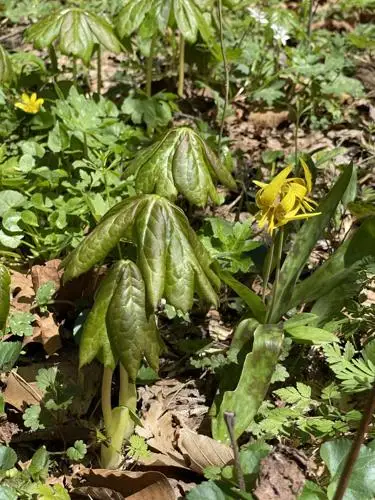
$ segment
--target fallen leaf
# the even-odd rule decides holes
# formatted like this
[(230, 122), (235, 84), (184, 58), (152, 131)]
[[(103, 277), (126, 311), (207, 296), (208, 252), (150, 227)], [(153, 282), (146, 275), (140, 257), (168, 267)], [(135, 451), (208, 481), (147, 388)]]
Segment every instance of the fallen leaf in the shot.
[(56, 323), (54, 317), (52, 313), (48, 313), (48, 316), (40, 316), (36, 314), (35, 315), (37, 326), (34, 327), (32, 336), (28, 337), (24, 337), (23, 345), (33, 342), (41, 343), (43, 346), (45, 351), (48, 355), (52, 355), (62, 347), (61, 339), (59, 332), (59, 327)]
[(35, 292), (32, 283), (31, 276), (20, 273), (12, 270), (11, 273), (11, 293), (13, 298), (11, 302), (11, 308), (16, 310), (25, 312), (29, 312), (31, 306), (34, 300)]
[(271, 128), (276, 128), (284, 122), (288, 121), (289, 117), (289, 111), (274, 112), (276, 111), (267, 111), (265, 112), (251, 112), (249, 115), (249, 121), (253, 124), (256, 129)]
[(85, 480), (85, 486), (105, 488), (116, 491), (124, 496), (129, 500), (175, 500), (176, 496), (167, 478), (164, 474), (155, 471), (143, 472), (114, 471), (103, 469), (87, 469), (80, 472), (77, 477)]
[[(3, 395), (4, 395), (4, 401), (20, 411), (24, 410), (26, 406), (40, 403), (43, 394), (37, 386), (35, 381), (35, 377), (29, 377), (27, 367), (20, 367), (18, 371), (13, 370), (11, 371), (7, 380), (7, 385)], [(25, 376), (29, 379), (27, 380), (23, 377)]]
[(32, 267), (31, 272), (31, 277), (34, 290), (37, 291), (41, 285), (49, 281), (53, 281), (56, 286), (56, 290), (58, 290), (60, 286), (60, 282), (63, 271), (58, 269), (62, 261), (58, 259), (54, 259), (45, 263), (44, 265), (36, 265)]
[(180, 432), (178, 443), (179, 447), (191, 469), (198, 473), (202, 474), (205, 468), (211, 466), (216, 466), (221, 467), (233, 463), (233, 452), (231, 448), (207, 436), (196, 433), (184, 427)]
[(125, 500), (125, 497), (120, 493), (108, 488), (98, 487), (94, 487), (91, 486), (87, 487), (79, 487), (74, 489), (71, 493), (71, 498), (74, 500), (75, 498), (79, 499), (83, 498), (103, 500)]

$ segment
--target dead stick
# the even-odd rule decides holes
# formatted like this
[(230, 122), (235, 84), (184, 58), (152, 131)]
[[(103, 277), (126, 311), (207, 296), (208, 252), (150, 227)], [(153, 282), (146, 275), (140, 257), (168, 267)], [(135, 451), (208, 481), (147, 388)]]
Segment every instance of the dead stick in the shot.
[(364, 413), (348, 456), (335, 493), (333, 500), (342, 500), (348, 485), (356, 461), (362, 444), (364, 440), (364, 437), (367, 432), (369, 426), (375, 409), (375, 384), (371, 391)]
[(234, 432), (235, 422), (235, 414), (232, 412), (224, 412), (224, 419), (228, 429), (229, 434), (234, 455), (234, 466), (239, 486), (240, 490), (246, 492), (245, 482), (240, 462), (240, 458), (239, 449), (235, 436)]

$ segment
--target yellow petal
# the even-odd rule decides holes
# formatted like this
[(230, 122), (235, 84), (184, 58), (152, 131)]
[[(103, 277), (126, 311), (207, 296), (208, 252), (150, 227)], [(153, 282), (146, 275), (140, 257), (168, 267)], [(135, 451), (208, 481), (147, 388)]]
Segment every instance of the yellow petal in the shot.
[(296, 201), (296, 197), (291, 186), (285, 196), (281, 199), (280, 205), (284, 213), (290, 212), (295, 206)]
[(18, 102), (16, 104), (15, 102), (15, 107), (23, 110), (24, 112), (25, 110), (26, 105), (22, 103)]
[(308, 191), (310, 193), (312, 190), (312, 176), (310, 171), (305, 161), (301, 158), (300, 161), (302, 165), (304, 172), (305, 177)]
[(292, 166), (290, 166), (283, 169), (271, 182), (271, 183), (264, 187), (261, 192), (260, 199), (262, 205), (267, 206), (271, 206), (274, 202), (279, 194), (281, 194), (281, 190), (284, 183), (286, 179), (292, 170)]
[(255, 180), (253, 180), (253, 183), (262, 188), (263, 188), (268, 185), (266, 183)]
[(298, 220), (313, 217), (321, 214), (321, 212), (317, 212), (313, 213), (304, 213), (292, 216), (288, 215), (289, 216), (285, 216), (285, 220), (289, 221), (287, 222), (294, 220)]
[(294, 182), (288, 183), (288, 185), (289, 188), (299, 200), (301, 200), (305, 197), (307, 193), (307, 189), (306, 186), (300, 183)]
[(35, 103), (37, 99), (37, 95), (36, 93), (32, 93), (31, 98), (30, 96), (30, 101), (31, 103)]
[(38, 100), (37, 98), (36, 105), (38, 105), (40, 107), (43, 105), (44, 101), (44, 99), (43, 98), (39, 98)]
[(26, 93), (22, 93), (21, 98), (22, 101), (26, 104), (28, 104), (30, 102), (30, 98), (29, 97)]

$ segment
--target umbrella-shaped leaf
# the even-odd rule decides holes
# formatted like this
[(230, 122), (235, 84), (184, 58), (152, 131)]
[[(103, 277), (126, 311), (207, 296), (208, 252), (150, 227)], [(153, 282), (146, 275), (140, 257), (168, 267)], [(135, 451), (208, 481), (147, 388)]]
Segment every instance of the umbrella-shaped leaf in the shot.
[(95, 44), (101, 44), (108, 50), (117, 53), (121, 51), (121, 45), (119, 41), (116, 37), (111, 26), (108, 22), (94, 14), (78, 8), (69, 8), (51, 15), (32, 26), (27, 32), (27, 38), (34, 43), (34, 46), (39, 49), (46, 48), (56, 41), (59, 45), (62, 52), (67, 55), (81, 58), (87, 64), (88, 64), (95, 46)]
[(189, 42), (194, 43), (196, 40), (198, 32), (198, 22), (195, 14), (195, 10), (193, 4), (195, 0), (174, 0), (173, 4), (174, 10), (174, 14), (178, 28), (184, 36)]
[(9, 55), (5, 49), (3, 48), (1, 44), (0, 45), (0, 83), (7, 83), (11, 81), (13, 77), (13, 73), (12, 64)]
[(154, 6), (155, 1), (151, 0), (126, 0), (123, 2), (123, 6), (119, 13), (117, 20), (117, 29), (121, 38), (129, 36), (139, 28), (143, 21), (146, 15)]
[(10, 276), (7, 268), (2, 264), (0, 264), (0, 331), (4, 328), (9, 313), (10, 303)]
[(101, 284), (96, 295), (94, 305), (89, 314), (84, 324), (82, 336), (80, 342), (80, 367), (90, 363), (96, 356), (105, 367), (114, 368), (116, 363), (108, 337), (107, 331), (106, 318), (108, 308), (124, 267), (122, 261), (115, 264)]
[(162, 139), (139, 154), (130, 164), (125, 174), (128, 177), (134, 174), (137, 190), (144, 193), (155, 193), (174, 201), (179, 193), (186, 197), (191, 203), (200, 206), (204, 206), (209, 198), (216, 203), (220, 201), (214, 185), (214, 181), (219, 181), (228, 187), (233, 189), (237, 186), (230, 173), (196, 132), (187, 127), (180, 127), (167, 132)]
[(154, 315), (147, 317), (146, 310), (146, 298), (145, 285), (140, 271), (132, 261), (121, 261), (121, 275), (118, 279), (118, 283), (111, 299), (106, 317), (107, 329), (113, 352), (117, 355), (121, 363), (126, 370), (131, 380), (135, 380), (141, 362), (144, 356), (152, 368), (158, 371), (159, 357), (162, 345), (156, 327)]
[(64, 280), (67, 281), (80, 275), (105, 258), (112, 248), (124, 237), (137, 245), (137, 262), (145, 281), (148, 302), (155, 308), (160, 300), (164, 297), (177, 308), (185, 312), (191, 307), (194, 290), (209, 303), (216, 304), (217, 298), (215, 290), (221, 282), (215, 273), (210, 269), (211, 261), (209, 256), (190, 225), (188, 220), (182, 211), (166, 199), (156, 195), (143, 195), (125, 201), (112, 208), (103, 218), (99, 224), (66, 259), (63, 264), (65, 271)]

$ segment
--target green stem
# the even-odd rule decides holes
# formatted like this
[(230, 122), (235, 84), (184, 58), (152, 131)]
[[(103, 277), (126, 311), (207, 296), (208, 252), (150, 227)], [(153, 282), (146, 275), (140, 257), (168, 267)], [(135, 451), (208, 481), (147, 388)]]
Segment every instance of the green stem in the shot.
[(113, 371), (113, 369), (104, 366), (103, 372), (101, 394), (101, 400), (102, 410), (104, 422), (106, 429), (110, 426), (112, 418), (111, 390)]
[(222, 140), (223, 136), (225, 121), (226, 113), (228, 105), (229, 99), (229, 69), (224, 45), (223, 32), (223, 19), (222, 4), (222, 0), (219, 0), (218, 3), (219, 19), (220, 37), (220, 44), (225, 76), (225, 98), (222, 113), (220, 128), (219, 140), (218, 144), (219, 154), (220, 154)]
[(152, 77), (153, 63), (155, 47), (156, 38), (155, 34), (151, 40), (150, 51), (149, 55), (147, 59), (146, 72), (146, 93), (147, 97), (151, 97), (152, 95)]
[(183, 97), (184, 91), (184, 82), (185, 60), (185, 41), (184, 37), (182, 33), (180, 33), (180, 37), (179, 38), (180, 42), (180, 46), (179, 51), (180, 49), (179, 58), (179, 70), (178, 89), (178, 95), (179, 97)]
[(77, 86), (77, 61), (75, 57), (73, 57), (73, 69), (72, 67), (73, 81), (74, 85)]
[(276, 271), (275, 280), (273, 284), (272, 293), (272, 297), (270, 306), (267, 311), (266, 319), (266, 323), (268, 323), (270, 317), (272, 317), (273, 308), (274, 308), (275, 299), (279, 282), (281, 265), (281, 261), (283, 249), (284, 239), (284, 231), (282, 226), (279, 231), (279, 241), (278, 243), (277, 254)]
[(58, 72), (58, 64), (55, 50), (53, 45), (52, 43), (49, 47), (49, 54), (51, 62), (51, 66), (53, 74), (57, 74)]
[(102, 74), (101, 55), (101, 48), (100, 44), (98, 44), (97, 49), (97, 93), (99, 94), (101, 93), (102, 81)]
[(268, 259), (265, 272), (263, 285), (262, 300), (264, 304), (265, 302), (266, 293), (270, 276), (273, 262), (274, 250), (275, 246), (274, 241), (273, 239), (272, 242), (270, 249), (269, 254), (267, 257)]
[(129, 380), (128, 374), (125, 368), (124, 368), (120, 362), (120, 381), (119, 404), (121, 406), (125, 406), (134, 412), (136, 408), (137, 395), (136, 394), (136, 388), (135, 384), (130, 381)]

